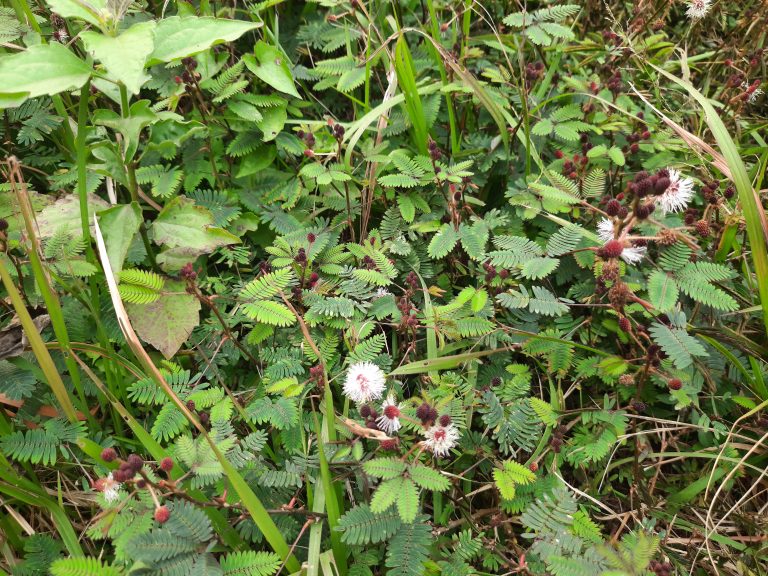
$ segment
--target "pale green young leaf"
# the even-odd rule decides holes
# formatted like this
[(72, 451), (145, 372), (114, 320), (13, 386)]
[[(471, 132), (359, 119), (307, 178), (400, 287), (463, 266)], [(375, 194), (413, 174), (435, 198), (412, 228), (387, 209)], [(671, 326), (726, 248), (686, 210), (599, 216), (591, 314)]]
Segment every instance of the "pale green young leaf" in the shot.
[(197, 54), (215, 45), (235, 40), (244, 34), (260, 26), (260, 23), (207, 17), (187, 16), (172, 16), (159, 21), (156, 29), (154, 49), (148, 61), (149, 65), (176, 60)]

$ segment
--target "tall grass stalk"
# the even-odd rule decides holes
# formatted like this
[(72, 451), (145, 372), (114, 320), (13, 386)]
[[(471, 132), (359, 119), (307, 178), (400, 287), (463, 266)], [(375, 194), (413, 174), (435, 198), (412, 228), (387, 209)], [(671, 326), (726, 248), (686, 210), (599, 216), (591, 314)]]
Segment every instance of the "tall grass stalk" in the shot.
[(77, 393), (81, 409), (84, 414), (89, 414), (88, 406), (78, 368), (70, 353), (70, 340), (63, 313), (58, 297), (52, 286), (49, 275), (42, 264), (40, 242), (35, 228), (34, 213), (25, 182), (22, 175), (20, 166), (15, 158), (10, 158), (7, 164), (9, 169), (9, 180), (20, 207), (29, 244), (28, 254), (36, 283), (44, 299), (54, 332), (61, 346), (68, 372)]
[(169, 399), (206, 440), (229, 481), (256, 525), (275, 552), (282, 557), (287, 568), (293, 572), (300, 570), (300, 565), (274, 522), (260, 500), (242, 476), (227, 459), (198, 420), (167, 382), (142, 345), (132, 326), (118, 291), (102, 235), (98, 223), (98, 219), (94, 217), (97, 245), (108, 288), (121, 330), (129, 346), (147, 373), (165, 393)]

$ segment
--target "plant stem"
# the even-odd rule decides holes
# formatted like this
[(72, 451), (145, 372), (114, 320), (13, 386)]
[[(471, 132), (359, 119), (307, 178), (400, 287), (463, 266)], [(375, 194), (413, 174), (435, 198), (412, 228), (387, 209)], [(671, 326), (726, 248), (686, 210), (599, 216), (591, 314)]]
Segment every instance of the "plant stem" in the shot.
[[(133, 159), (124, 158), (125, 167), (127, 172), (128, 182), (128, 189), (131, 200), (140, 206), (135, 170)], [(139, 229), (143, 244), (153, 270), (158, 271), (155, 255), (148, 234), (143, 218)], [(126, 87), (121, 82), (120, 86), (121, 104), (121, 113), (124, 118), (130, 117), (130, 113), (129, 100)]]

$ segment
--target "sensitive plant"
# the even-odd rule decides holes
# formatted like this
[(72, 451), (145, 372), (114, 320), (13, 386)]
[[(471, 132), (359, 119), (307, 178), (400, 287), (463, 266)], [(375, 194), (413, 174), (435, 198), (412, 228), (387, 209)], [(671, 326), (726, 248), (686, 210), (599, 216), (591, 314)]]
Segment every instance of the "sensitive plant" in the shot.
[(5, 504), (3, 561), (11, 574), (394, 574), (762, 574), (766, 551), (762, 540), (766, 309), (768, 278), (763, 205), (765, 143), (760, 135), (764, 57), (761, 40), (747, 31), (765, 19), (757, 3), (652, 1), (566, 4), (320, 2), (242, 5), (93, 3), (58, 0), (32, 5), (21, 0), (0, 11), (0, 105), (4, 108), (0, 271), (6, 295), (0, 367), (0, 488)]

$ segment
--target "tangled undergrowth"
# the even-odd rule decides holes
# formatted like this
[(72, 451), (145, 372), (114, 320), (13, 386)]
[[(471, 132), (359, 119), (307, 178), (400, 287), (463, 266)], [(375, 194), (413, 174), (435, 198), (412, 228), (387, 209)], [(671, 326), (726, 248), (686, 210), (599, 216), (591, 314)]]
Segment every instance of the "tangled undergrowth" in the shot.
[(11, 0), (0, 11), (0, 105), (3, 109), (0, 220), (2, 297), (0, 369), (0, 568), (13, 576), (170, 575), (581, 575), (768, 574), (766, 473), (768, 278), (766, 209), (765, 0), (586, 0), (578, 2), (268, 0), (256, 3)]

